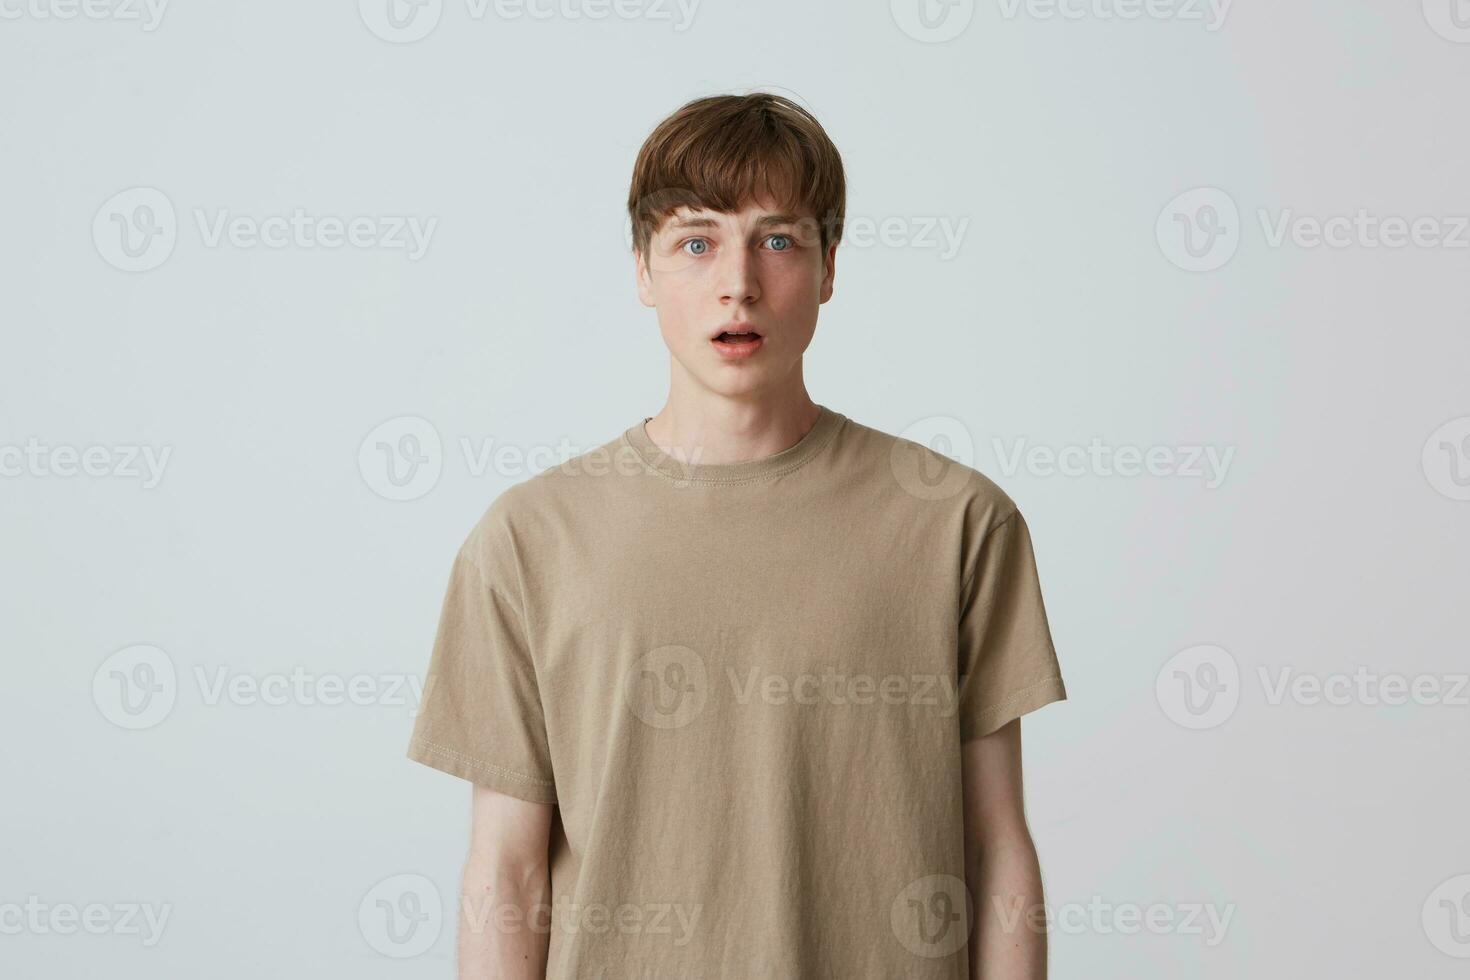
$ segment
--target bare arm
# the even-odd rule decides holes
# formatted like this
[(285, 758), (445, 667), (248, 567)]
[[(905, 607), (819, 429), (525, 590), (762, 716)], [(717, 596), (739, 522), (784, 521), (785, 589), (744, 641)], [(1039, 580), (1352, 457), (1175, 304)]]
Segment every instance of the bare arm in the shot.
[(971, 980), (1045, 980), (1047, 969), (1046, 935), (1042, 915), (1043, 891), (1037, 854), (1024, 816), (1020, 719), (1013, 720), (995, 732), (962, 745), (966, 879), (975, 906), (974, 931), (969, 939)]
[(461, 914), (458, 947), (460, 980), (544, 980), (550, 924), (549, 836), (555, 806), (519, 800), (476, 784), (472, 790), (472, 820), (470, 846), (461, 881)]

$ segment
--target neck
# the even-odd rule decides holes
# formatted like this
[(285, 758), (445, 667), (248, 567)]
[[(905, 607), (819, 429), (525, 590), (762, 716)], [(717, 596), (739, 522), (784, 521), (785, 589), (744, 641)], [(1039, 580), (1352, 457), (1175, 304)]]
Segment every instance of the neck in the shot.
[(648, 436), (659, 448), (675, 458), (716, 464), (745, 462), (777, 453), (799, 442), (820, 416), (820, 410), (798, 378), (798, 384), (784, 391), (756, 392), (728, 396), (705, 389), (683, 389), (674, 385), (662, 409), (644, 424)]

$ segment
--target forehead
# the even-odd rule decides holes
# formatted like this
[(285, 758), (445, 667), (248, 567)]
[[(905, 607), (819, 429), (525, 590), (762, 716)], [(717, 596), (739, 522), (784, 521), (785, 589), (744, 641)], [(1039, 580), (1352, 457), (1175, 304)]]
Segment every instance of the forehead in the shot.
[(749, 201), (733, 212), (698, 206), (680, 206), (666, 218), (660, 229), (661, 233), (692, 229), (710, 229), (724, 227), (763, 227), (781, 225), (793, 225), (812, 220), (812, 216), (807, 212), (768, 201)]

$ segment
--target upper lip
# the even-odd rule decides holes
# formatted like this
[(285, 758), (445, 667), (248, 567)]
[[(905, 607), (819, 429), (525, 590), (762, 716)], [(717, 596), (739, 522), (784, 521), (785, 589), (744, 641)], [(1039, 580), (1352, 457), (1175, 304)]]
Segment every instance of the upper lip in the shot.
[(752, 333), (760, 335), (758, 330), (749, 322), (732, 321), (722, 326), (711, 335), (711, 339), (717, 338), (723, 333)]

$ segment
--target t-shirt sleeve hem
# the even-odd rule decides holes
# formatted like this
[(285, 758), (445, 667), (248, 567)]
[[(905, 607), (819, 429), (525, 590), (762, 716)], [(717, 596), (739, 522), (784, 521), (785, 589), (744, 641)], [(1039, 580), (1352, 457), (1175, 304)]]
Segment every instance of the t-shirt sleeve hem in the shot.
[(962, 744), (993, 733), (1010, 722), (1055, 701), (1065, 700), (1067, 696), (1062, 678), (1058, 674), (1029, 685), (1017, 691), (1005, 700), (982, 710), (968, 730), (962, 733)]
[(406, 754), (409, 759), (513, 797), (530, 802), (553, 804), (557, 802), (554, 784), (549, 781), (521, 774), (506, 768), (474, 759), (452, 748), (421, 738), (413, 738)]

